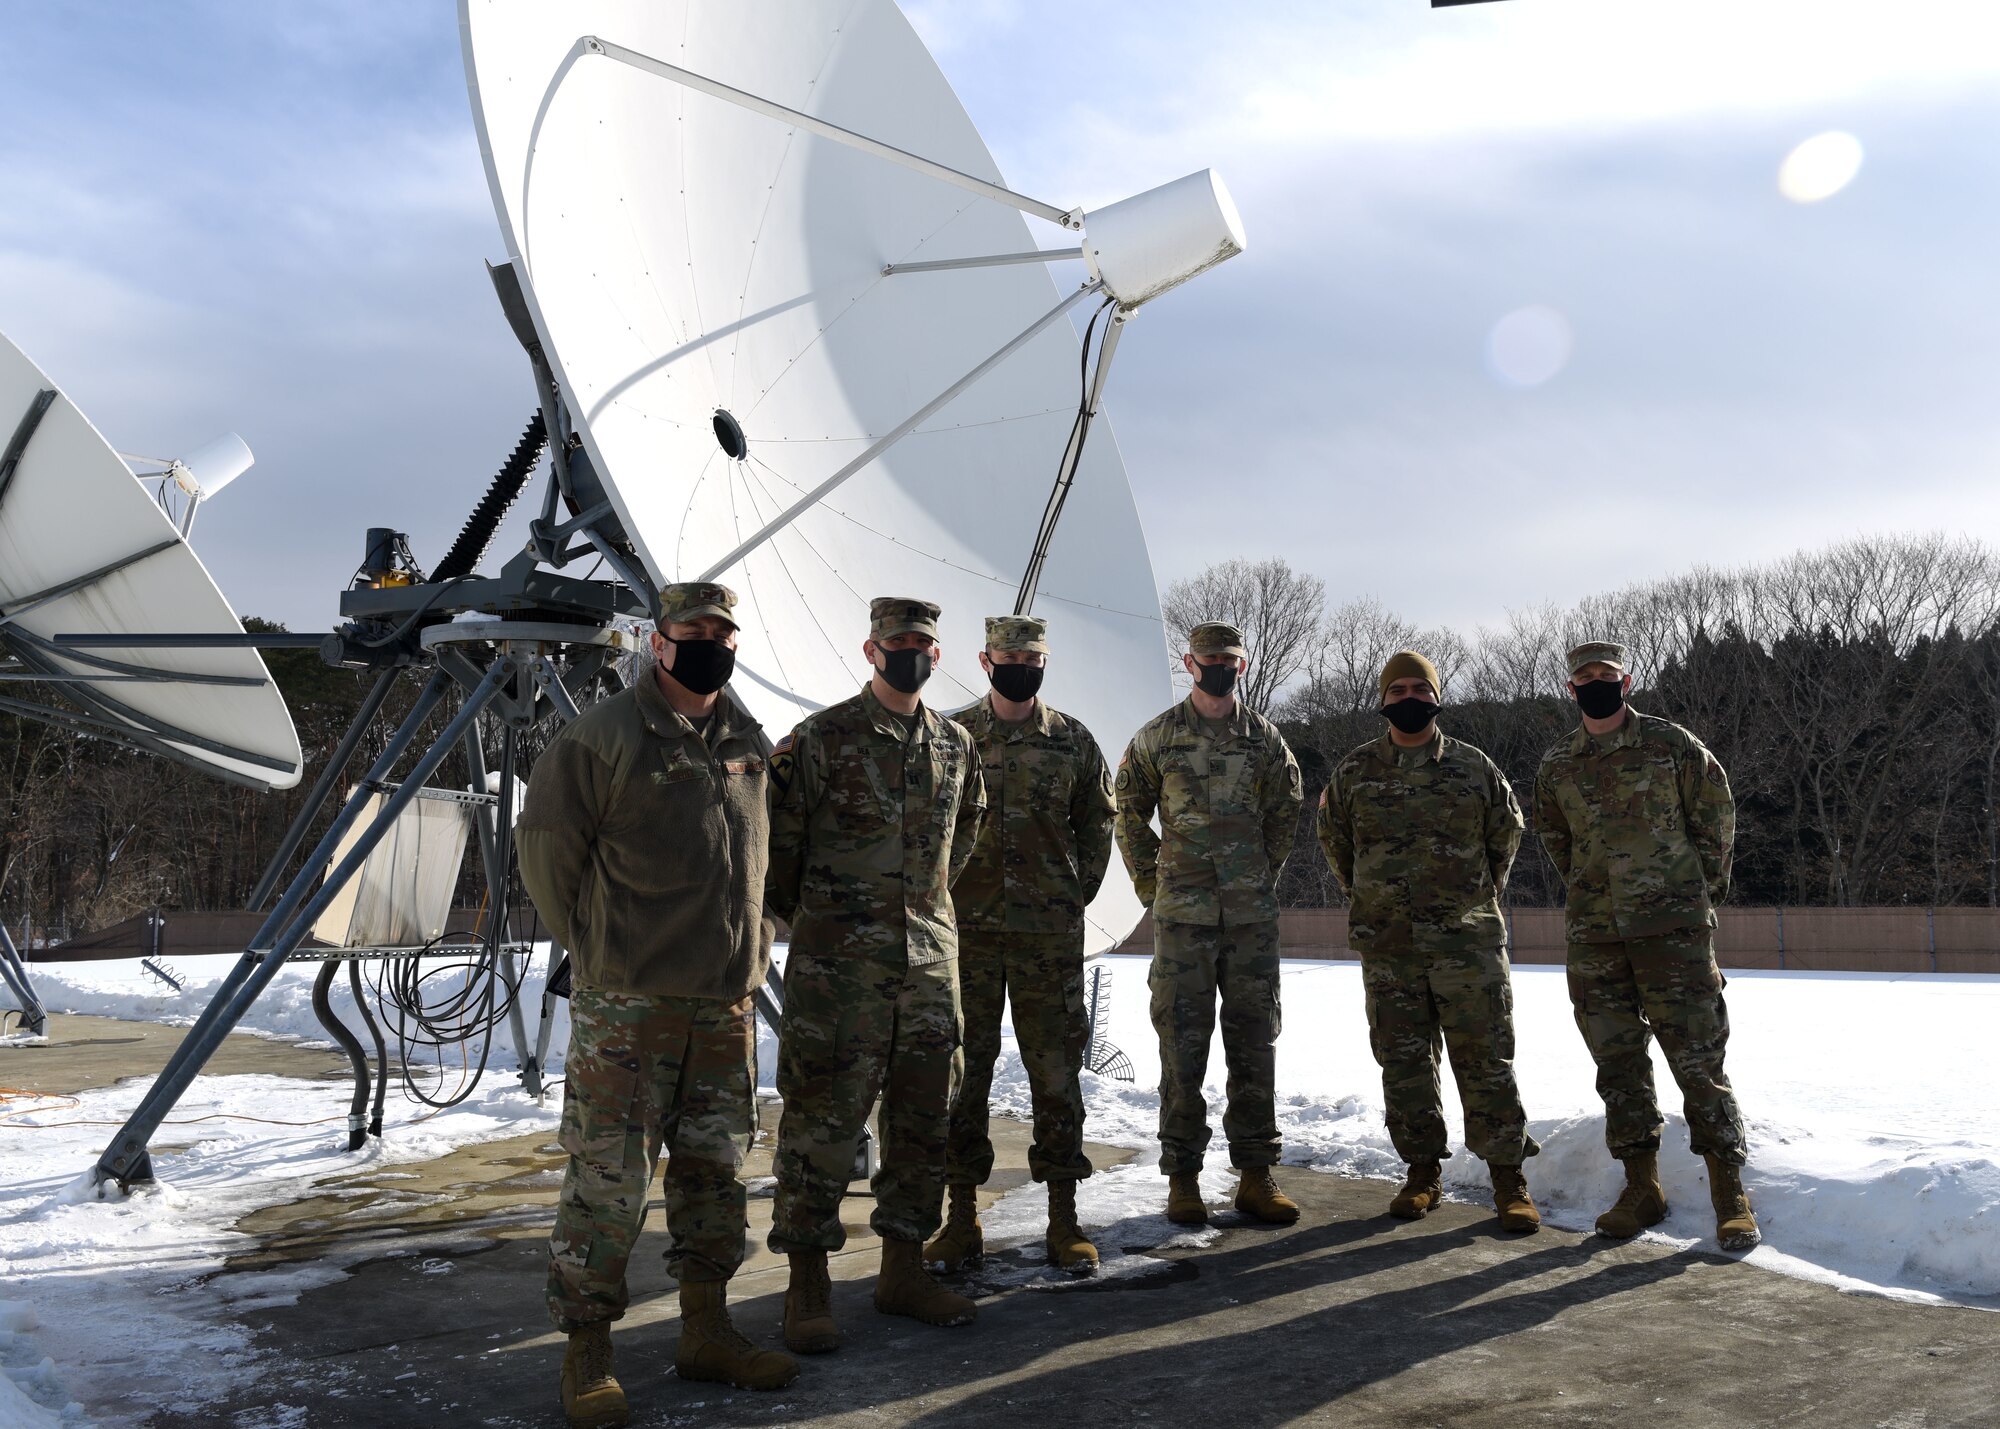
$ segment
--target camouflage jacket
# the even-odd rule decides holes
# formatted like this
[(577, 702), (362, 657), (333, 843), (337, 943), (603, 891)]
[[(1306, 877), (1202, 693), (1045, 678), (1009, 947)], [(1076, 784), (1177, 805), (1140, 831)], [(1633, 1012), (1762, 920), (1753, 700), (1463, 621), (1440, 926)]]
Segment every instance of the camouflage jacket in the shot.
[(868, 687), (860, 695), (808, 717), (778, 746), (772, 757), (769, 909), (791, 924), (793, 950), (819, 955), (904, 955), (911, 967), (941, 962), (957, 956), (957, 932), (950, 890), (971, 855), (985, 802), (979, 762), (970, 734), (950, 720), (920, 705), (908, 737)]
[(1522, 837), (1523, 814), (1504, 775), (1481, 750), (1439, 733), (1420, 750), (1400, 750), (1386, 734), (1349, 752), (1336, 766), (1320, 803), (1316, 832), (1332, 870), (1351, 900), (1348, 944), (1356, 953), (1447, 952), (1502, 947), (1507, 937), (1499, 902)]
[[(1299, 766), (1275, 725), (1238, 701), (1224, 736), (1212, 734), (1189, 698), (1143, 726), (1131, 741), (1116, 776), (1117, 841), (1135, 887), (1157, 922), (1217, 926), (1276, 920), (1276, 878), (1294, 842), (1302, 796)], [(1162, 832), (1156, 834), (1149, 823), (1157, 807)]]
[(986, 699), (952, 716), (971, 734), (981, 755), (987, 809), (970, 862), (952, 891), (960, 927), (995, 931), (1073, 933), (1082, 931), (1084, 910), (1097, 893), (1108, 867), (1114, 809), (1110, 773), (1093, 737), (1082, 724), (1036, 699), (1032, 715), (1015, 725), (999, 719)]
[(1605, 942), (1659, 935), (1716, 924), (1714, 909), (1727, 895), (1736, 820), (1726, 772), (1710, 751), (1687, 729), (1632, 710), (1621, 728), (1602, 742), (1580, 728), (1545, 754), (1534, 788), (1536, 831), (1567, 888), (1566, 935), (1570, 942)]
[(575, 982), (594, 991), (739, 1000), (764, 980), (773, 932), (763, 915), (768, 837), (765, 758), (759, 725), (722, 700), (712, 747), (665, 699), (650, 668), (633, 687), (593, 705), (557, 737), (536, 761), (516, 829), (520, 876), (543, 920), (572, 957)]

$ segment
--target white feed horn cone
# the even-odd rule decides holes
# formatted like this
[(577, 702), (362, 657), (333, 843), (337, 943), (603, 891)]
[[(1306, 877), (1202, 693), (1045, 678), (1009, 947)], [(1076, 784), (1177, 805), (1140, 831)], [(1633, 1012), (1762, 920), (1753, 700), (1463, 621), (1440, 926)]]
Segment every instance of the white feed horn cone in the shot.
[(228, 432), (174, 461), (169, 468), (175, 482), (188, 495), (202, 499), (210, 498), (254, 465), (254, 457), (246, 442), (236, 433)]
[(1246, 250), (1246, 238), (1235, 204), (1219, 177), (1207, 169), (1086, 214), (1083, 253), (1091, 272), (1123, 309), (1131, 310)]

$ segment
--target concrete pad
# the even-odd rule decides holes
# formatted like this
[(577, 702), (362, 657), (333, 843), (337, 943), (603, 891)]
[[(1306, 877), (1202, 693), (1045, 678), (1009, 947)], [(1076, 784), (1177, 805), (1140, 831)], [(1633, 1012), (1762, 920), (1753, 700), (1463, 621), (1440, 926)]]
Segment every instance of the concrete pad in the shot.
[[(0, 1046), (0, 1086), (57, 1095), (71, 1095), (137, 1076), (152, 1077), (162, 1070), (186, 1034), (186, 1028), (101, 1017), (51, 1013), (46, 1043)], [(352, 1079), (346, 1056), (334, 1048), (310, 1049), (287, 1042), (240, 1033), (229, 1036), (206, 1067), (204, 1075), (264, 1074), (319, 1079)]]
[[(1015, 1425), (1039, 1415), (1077, 1422), (1425, 1426), (1809, 1424), (1938, 1428), (2000, 1423), (1991, 1368), (2000, 1352), (2000, 1316), (1857, 1297), (1657, 1243), (1616, 1244), (1555, 1230), (1520, 1238), (1500, 1233), (1485, 1208), (1449, 1204), (1416, 1225), (1383, 1215), (1390, 1186), (1291, 1169), (1280, 1179), (1306, 1210), (1298, 1226), (1273, 1230), (1218, 1211), (1219, 1239), (1202, 1250), (1153, 1250), (1168, 1227), (1152, 1216), (1110, 1230), (1103, 1246), (1155, 1253), (1170, 1270), (1044, 1289), (1021, 1284), (1042, 1262), (1039, 1244), (998, 1251), (960, 1286), (980, 1295), (980, 1322), (950, 1331), (878, 1315), (869, 1300), (876, 1259), (865, 1194), (847, 1200), (848, 1249), (834, 1258), (835, 1304), (847, 1342), (837, 1354), (807, 1358), (799, 1381), (775, 1395), (678, 1382), (673, 1373), (675, 1298), (659, 1257), (665, 1241), (656, 1207), (632, 1270), (633, 1307), (617, 1330), (620, 1376), (634, 1404), (633, 1424)], [(541, 1309), (546, 1227), (561, 1161), (549, 1141), (525, 1138), (457, 1152), (405, 1179), (353, 1177), (330, 1189), (379, 1191), (359, 1224), (352, 1194), (254, 1215), (241, 1225), (264, 1243), (225, 1273), (248, 1275), (291, 1259), (330, 1256), (350, 1267), (348, 1278), (252, 1316), (268, 1367), (255, 1389), (198, 1417), (156, 1416), (153, 1425), (560, 1425), (555, 1386), (562, 1345)], [(770, 1201), (752, 1199), (754, 1253), (731, 1289), (739, 1326), (760, 1343), (778, 1344), (785, 1265), (762, 1248)], [(995, 1120), (996, 1144), (1009, 1181), (1025, 1179), (1026, 1127)], [(768, 1139), (756, 1151), (751, 1175), (768, 1175)]]

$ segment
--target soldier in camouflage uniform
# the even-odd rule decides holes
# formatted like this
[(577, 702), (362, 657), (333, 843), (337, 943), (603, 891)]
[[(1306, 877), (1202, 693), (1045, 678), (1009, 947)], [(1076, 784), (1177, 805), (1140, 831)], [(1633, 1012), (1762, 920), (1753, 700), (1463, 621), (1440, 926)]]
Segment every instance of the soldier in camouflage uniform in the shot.
[(1050, 1208), (1046, 1243), (1051, 1262), (1076, 1274), (1094, 1272), (1099, 1258), (1076, 1220), (1075, 1183), (1093, 1170), (1083, 1150), (1084, 1107), (1078, 1078), (1089, 1033), (1084, 997), (1084, 913), (1103, 880), (1110, 856), (1113, 804), (1110, 774), (1089, 730), (1036, 697), (1048, 655), (1045, 620), (1025, 616), (988, 617), (982, 664), (994, 689), (987, 698), (953, 716), (971, 733), (980, 751), (988, 811), (970, 862), (952, 892), (960, 932), (959, 981), (965, 1024), (965, 1075), (953, 1106), (946, 1175), (951, 1205), (945, 1228), (926, 1250), (926, 1260), (955, 1270), (983, 1254), (983, 1233), (977, 1217), (977, 1189), (990, 1175), (995, 1154), (988, 1132), (988, 1102), (1006, 1005), (1031, 1089), (1034, 1135), (1028, 1163), (1033, 1180), (1049, 1184)]
[(593, 706), (556, 738), (537, 762), (517, 826), (520, 873), (540, 915), (572, 959), (572, 1029), (559, 1142), (570, 1155), (552, 1239), (547, 1299), (552, 1319), (570, 1338), (562, 1375), (562, 1402), (573, 1426), (626, 1423), (626, 1397), (613, 1374), (609, 1327), (627, 1308), (626, 1267), (643, 1220), (652, 1172), (662, 1150), (668, 1151), (669, 1266), (680, 1282), (681, 1333), (675, 1365), (681, 1377), (773, 1390), (798, 1373), (791, 1356), (752, 1346), (729, 1321), (723, 1290), (745, 1253), (746, 1191), (738, 1173), (756, 1124), (753, 992), (768, 968), (772, 931), (762, 911), (767, 856), (766, 763), (759, 727), (721, 694), (735, 663), (734, 593), (710, 582), (668, 586), (652, 645), (656, 663), (631, 688)]
[(1538, 775), (1534, 799), (1537, 831), (1565, 885), (1569, 989), (1577, 1023), (1597, 1065), (1609, 1149), (1626, 1167), (1626, 1186), (1618, 1202), (1596, 1222), (1600, 1234), (1626, 1238), (1664, 1218), (1667, 1208), (1656, 1165), (1664, 1124), (1655, 1095), (1649, 1041), (1657, 1035), (1682, 1092), (1693, 1150), (1706, 1159), (1720, 1242), (1728, 1250), (1754, 1246), (1760, 1235), (1740, 1178), (1748, 1147), (1744, 1124), (1723, 1066), (1729, 1022), (1713, 946), (1715, 911), (1728, 892), (1736, 813), (1725, 773), (1713, 754), (1688, 730), (1625, 705), (1630, 679), (1624, 646), (1589, 641), (1568, 652), (1569, 688), (1581, 710), (1582, 728), (1547, 751)]
[[(1275, 1043), (1280, 1030), (1277, 876), (1294, 842), (1302, 797), (1299, 767), (1275, 724), (1237, 700), (1234, 686), (1249, 661), (1239, 629), (1211, 621), (1191, 630), (1184, 665), (1196, 683), (1188, 699), (1140, 728), (1121, 761), (1115, 782), (1117, 840), (1133, 884), (1155, 920), (1156, 949), (1149, 976), (1152, 1020), (1161, 1045), (1161, 1171), (1170, 1178), (1167, 1216), (1180, 1224), (1207, 1220), (1198, 1179), (1210, 1133), (1203, 1089), (1219, 991), (1228, 1098), (1223, 1124), (1232, 1163), (1240, 1172), (1235, 1206), (1262, 1221), (1285, 1225), (1298, 1219), (1298, 1206), (1278, 1190), (1270, 1169), (1282, 1152), (1275, 1110)], [(1149, 823), (1158, 809), (1160, 833)]]
[(874, 674), (859, 695), (805, 719), (774, 753), (768, 906), (792, 926), (777, 1084), (784, 1101), (775, 1162), (777, 1184), (770, 1247), (790, 1257), (791, 1278), (785, 1304), (786, 1343), (813, 1354), (838, 1348), (826, 1257), (845, 1243), (839, 1209), (870, 1108), (880, 1094), (880, 1160), (871, 1225), (882, 1239), (882, 1267), (873, 1297), (878, 1310), (941, 1325), (967, 1324), (976, 1308), (930, 1279), (922, 1260), (922, 1244), (939, 1226), (951, 1098), (960, 1063), (961, 1024), (956, 966), (958, 938), (950, 889), (971, 855), (984, 806), (980, 764), (969, 733), (924, 706), (918, 693), (938, 656), (936, 605), (904, 597), (872, 601), (870, 635), (862, 650)]
[(1360, 956), (1372, 1050), (1382, 1068), (1387, 1127), (1410, 1172), (1389, 1208), (1400, 1219), (1421, 1219), (1441, 1198), (1441, 1163), (1449, 1153), (1438, 1067), (1440, 1047), (1448, 1047), (1471, 1151), (1488, 1162), (1501, 1223), (1509, 1230), (1534, 1231), (1541, 1224), (1521, 1167), (1539, 1148), (1529, 1135), (1512, 1065), (1514, 1037), (1506, 928), (1499, 901), (1522, 837), (1522, 813), (1503, 774), (1481, 750), (1444, 735), (1436, 724), (1442, 685), (1433, 662), (1415, 651), (1401, 651), (1387, 661), (1378, 683), (1388, 732), (1348, 753), (1335, 767), (1320, 801), (1316, 832), (1331, 868), (1350, 899), (1349, 946)]

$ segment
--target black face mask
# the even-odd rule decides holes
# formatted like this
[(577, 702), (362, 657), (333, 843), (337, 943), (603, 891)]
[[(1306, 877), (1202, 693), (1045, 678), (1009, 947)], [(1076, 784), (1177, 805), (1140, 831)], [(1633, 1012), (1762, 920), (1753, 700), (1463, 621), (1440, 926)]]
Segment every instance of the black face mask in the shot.
[(1018, 663), (992, 665), (988, 677), (993, 689), (1004, 699), (1022, 704), (1033, 699), (1041, 686), (1045, 671), (1044, 667)]
[(885, 663), (880, 669), (885, 682), (901, 693), (914, 694), (927, 682), (932, 672), (932, 662), (928, 649), (909, 648), (882, 651)]
[(1584, 714), (1592, 719), (1604, 719), (1616, 714), (1625, 703), (1622, 679), (1597, 679), (1573, 685), (1577, 702)]
[(1405, 734), (1415, 735), (1434, 720), (1440, 708), (1439, 704), (1418, 697), (1412, 696), (1385, 705), (1380, 712), (1397, 730)]
[(735, 661), (735, 651), (719, 641), (707, 639), (676, 640), (663, 636), (674, 648), (674, 665), (665, 673), (693, 694), (704, 696), (720, 690), (731, 678)]
[(1203, 692), (1218, 698), (1229, 696), (1234, 690), (1239, 672), (1232, 662), (1210, 665), (1197, 665), (1197, 685)]

